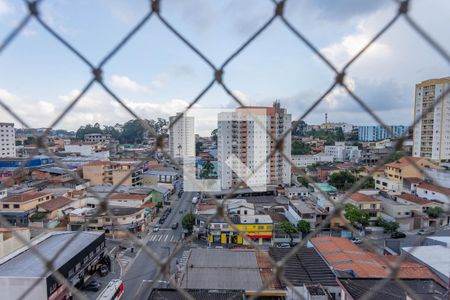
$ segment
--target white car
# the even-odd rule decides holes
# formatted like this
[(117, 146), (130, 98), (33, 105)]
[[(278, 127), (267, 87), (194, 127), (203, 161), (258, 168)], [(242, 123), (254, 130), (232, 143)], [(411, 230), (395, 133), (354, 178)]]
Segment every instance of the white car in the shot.
[(352, 243), (357, 244), (361, 244), (362, 242), (362, 240), (358, 238), (354, 237), (351, 239), (351, 241)]
[(160, 228), (158, 225), (156, 225), (154, 226), (152, 231), (154, 232), (158, 232)]

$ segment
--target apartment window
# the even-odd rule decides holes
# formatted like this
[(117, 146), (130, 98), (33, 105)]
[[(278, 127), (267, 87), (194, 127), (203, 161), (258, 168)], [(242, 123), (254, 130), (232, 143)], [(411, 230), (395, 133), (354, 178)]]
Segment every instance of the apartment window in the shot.
[(9, 204), (3, 204), (3, 208), (9, 208)]
[(20, 205), (18, 204), (14, 204), (14, 206), (12, 207), (16, 208), (20, 208)]
[(264, 228), (264, 226), (258, 226), (258, 230), (263, 230)]

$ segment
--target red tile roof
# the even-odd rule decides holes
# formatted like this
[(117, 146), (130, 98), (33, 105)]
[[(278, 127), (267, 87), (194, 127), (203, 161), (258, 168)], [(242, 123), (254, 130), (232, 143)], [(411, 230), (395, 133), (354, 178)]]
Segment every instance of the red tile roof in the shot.
[(38, 205), (38, 207), (47, 211), (52, 211), (59, 208), (63, 207), (71, 203), (72, 201), (71, 199), (61, 196), (60, 196), (46, 202), (42, 204)]
[(422, 182), (416, 187), (419, 188), (420, 188), (436, 192), (444, 194), (450, 196), (450, 189), (448, 188), (443, 187), (435, 185), (430, 183)]
[(381, 202), (381, 200), (379, 200), (368, 195), (358, 192), (351, 194), (350, 199), (357, 202)]
[(344, 238), (330, 237), (316, 237), (311, 239), (311, 241), (315, 248), (328, 263), (333, 268), (337, 270), (344, 271), (352, 270), (359, 277), (372, 277), (379, 278), (386, 277), (387, 274), (384, 268), (365, 251), (355, 245), (349, 240)]
[(146, 202), (140, 206), (143, 208), (148, 208), (152, 209), (156, 207), (157, 203), (153, 202)]
[(403, 157), (398, 160), (391, 163), (385, 164), (385, 166), (396, 168), (401, 168), (406, 166), (411, 165), (411, 162), (416, 162), (425, 158), (417, 157), (411, 157), (405, 158), (407, 157)]
[(433, 202), (429, 200), (424, 198), (422, 198), (411, 194), (405, 193), (403, 193), (400, 195), (396, 197), (419, 205), (425, 205), (430, 204)]
[(34, 199), (49, 195), (49, 196), (53, 195), (51, 193), (41, 192), (27, 192), (20, 194), (11, 196), (1, 199), (1, 202), (15, 202), (20, 203), (30, 201)]

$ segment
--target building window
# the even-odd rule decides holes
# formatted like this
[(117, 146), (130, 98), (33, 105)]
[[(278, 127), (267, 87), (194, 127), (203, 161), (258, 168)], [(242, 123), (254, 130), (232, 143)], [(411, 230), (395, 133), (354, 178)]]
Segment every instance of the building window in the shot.
[(20, 208), (20, 205), (18, 204), (14, 204), (13, 207), (16, 208)]
[(258, 230), (263, 230), (264, 228), (264, 226), (258, 226)]
[(3, 204), (3, 208), (9, 208), (9, 204)]

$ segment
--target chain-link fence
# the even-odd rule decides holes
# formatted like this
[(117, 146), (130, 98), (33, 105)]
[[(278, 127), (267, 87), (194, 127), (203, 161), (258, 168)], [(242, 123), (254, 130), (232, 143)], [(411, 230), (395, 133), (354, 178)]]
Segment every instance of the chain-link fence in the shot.
[[(285, 1), (273, 1), (273, 15), (220, 65), (215, 64), (183, 34), (183, 30), (174, 27), (166, 17), (160, 0), (149, 1), (148, 12), (104, 57), (98, 64), (92, 62), (63, 37), (43, 19), (40, 9), (41, 0), (35, 1), (24, 1), (28, 12), (21, 21), (0, 44), (0, 56), (33, 19), (37, 22), (82, 63), (90, 68), (92, 75), (78, 94), (55, 119), (44, 133), (35, 136), (38, 147), (31, 157), (40, 151), (52, 158), (59, 167), (63, 168), (78, 182), (83, 182), (76, 172), (71, 171), (56, 155), (49, 151), (46, 142), (50, 130), (59, 124), (64, 117), (68, 115), (94, 84), (98, 85), (134, 118), (140, 122), (156, 140), (156, 144), (138, 164), (116, 185), (104, 197), (94, 193), (101, 203), (99, 213), (105, 213), (113, 219), (114, 215), (108, 206), (108, 199), (129, 176), (153, 156), (156, 151), (160, 151), (180, 169), (178, 162), (169, 155), (164, 147), (165, 134), (159, 134), (143, 120), (106, 84), (102, 77), (103, 71), (115, 56), (141, 29), (152, 18), (160, 22), (211, 69), (213, 77), (190, 103), (184, 113), (188, 112), (214, 85), (219, 85), (241, 108), (246, 106), (225, 82), (226, 67), (273, 24), (278, 19), (301, 43), (305, 45), (335, 74), (335, 79), (314, 103), (295, 121), (290, 129), (277, 139), (270, 131), (266, 132), (275, 143), (275, 147), (267, 157), (266, 162), (278, 151), (293, 166), (293, 162), (283, 152), (283, 139), (337, 87), (342, 87), (359, 106), (389, 132), (391, 129), (382, 120), (345, 82), (348, 70), (372, 45), (402, 18), (417, 34), (417, 38), (425, 40), (430, 45), (430, 51), (435, 51), (444, 59), (444, 63), (450, 65), (450, 58), (448, 52), (409, 16), (410, 1), (393, 0), (397, 5), (397, 12), (373, 37), (369, 42), (340, 69), (333, 65), (310, 40), (305, 33), (294, 26), (285, 16)], [(325, 220), (294, 247), (281, 260), (276, 261), (269, 257), (272, 266), (273, 274), (250, 299), (256, 299), (260, 292), (269, 287), (274, 281), (279, 279), (294, 292), (298, 299), (304, 298), (289, 280), (283, 275), (283, 265), (305, 245), (308, 239), (314, 236), (327, 226), (334, 217), (340, 218), (350, 232), (356, 233), (356, 229), (342, 216), (344, 201), (333, 201), (324, 191), (321, 195), (334, 204), (334, 209), (330, 211)], [(170, 281), (171, 285), (186, 299), (193, 299), (189, 292), (182, 288), (174, 278), (169, 276), (170, 263), (182, 250), (183, 246), (188, 245), (194, 238), (194, 234), (182, 241), (168, 257), (161, 259), (134, 234), (123, 228), (130, 240), (147, 255), (158, 267), (158, 271), (151, 285), (163, 278)], [(400, 256), (393, 264), (382, 256), (378, 256), (390, 269), (390, 275), (382, 280), (361, 299), (372, 298), (375, 292), (381, 290), (391, 280), (395, 280), (413, 299), (421, 299), (412, 289), (398, 278), (397, 274), (404, 257)], [(212, 221), (219, 218), (225, 220), (233, 230), (243, 236), (246, 242), (254, 247), (257, 252), (264, 250), (238, 228), (224, 211), (226, 203), (237, 189), (237, 186), (221, 201), (216, 202), (217, 212), (207, 220), (205, 227)], [(50, 271), (60, 284), (65, 284), (76, 298), (85, 299), (84, 295), (71, 285), (64, 276), (55, 269), (53, 262), (61, 253), (65, 246), (51, 259), (47, 259), (31, 245), (30, 250), (44, 262), (47, 268), (46, 272)], [(356, 182), (350, 190), (345, 193), (343, 199), (346, 199), (353, 193), (359, 190), (372, 174), (383, 166), (389, 157), (379, 162), (371, 172)], [(26, 121), (0, 98), (0, 106), (25, 128), (31, 128)], [(438, 105), (442, 97), (410, 125), (415, 125)], [(397, 140), (392, 153), (401, 149), (404, 141), (407, 137), (406, 134)], [(369, 239), (363, 239), (364, 246), (377, 254), (375, 247)], [(302, 172), (302, 176), (311, 184), (317, 187), (316, 183), (307, 174)], [(412, 160), (408, 158), (410, 164), (423, 174), (425, 172)], [(33, 293), (33, 287), (23, 291), (21, 298)], [(216, 201), (216, 197), (204, 191), (205, 197), (211, 201)], [(0, 217), (0, 221), (3, 226), (11, 226), (4, 217)], [(79, 231), (64, 246), (68, 245), (74, 241), (81, 231)], [(19, 174), (27, 164), (25, 163), (14, 174)], [(17, 235), (18, 240), (27, 243), (21, 236)], [(170, 126), (174, 125), (183, 115), (179, 116)], [(447, 89), (443, 95), (449, 94)], [(420, 238), (417, 245), (421, 243)]]

